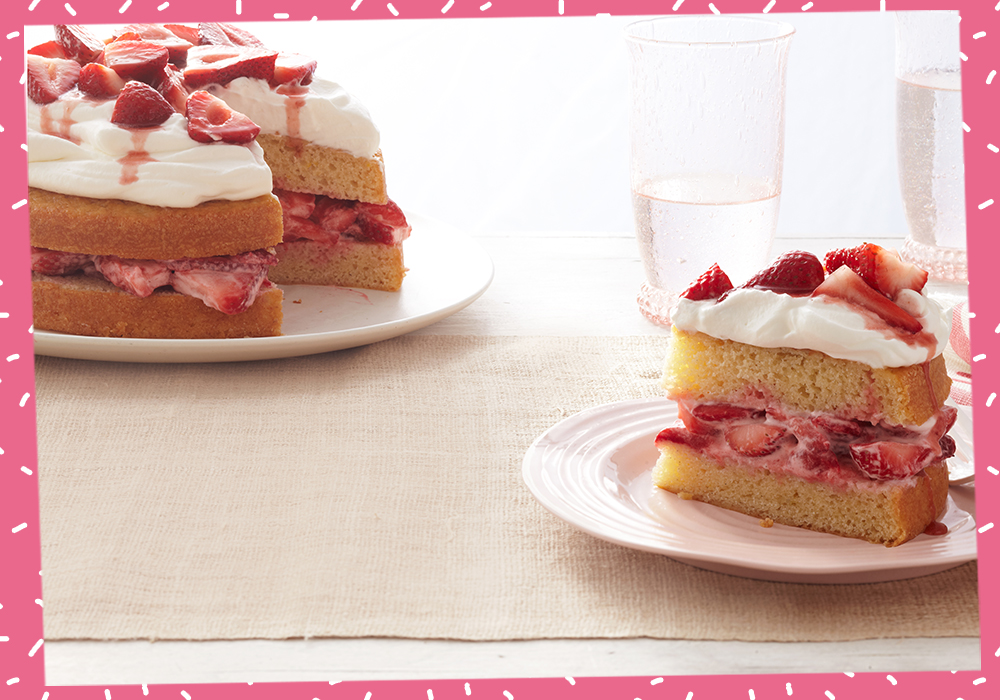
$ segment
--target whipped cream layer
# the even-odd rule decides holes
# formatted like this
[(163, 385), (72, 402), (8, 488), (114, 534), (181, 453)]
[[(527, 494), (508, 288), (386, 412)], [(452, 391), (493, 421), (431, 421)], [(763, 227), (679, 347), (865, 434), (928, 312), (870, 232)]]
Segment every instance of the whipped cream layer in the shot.
[(206, 144), (196, 142), (188, 136), (186, 119), (175, 113), (161, 126), (144, 129), (123, 129), (110, 122), (115, 100), (91, 100), (75, 89), (49, 105), (39, 105), (27, 99), (27, 133), (29, 186), (63, 194), (104, 199), (118, 199), (156, 206), (188, 208), (210, 200), (245, 200), (270, 193), (272, 186), (270, 171), (256, 142), (240, 145), (222, 143)]
[(261, 128), (261, 132), (300, 138), (318, 145), (346, 151), (356, 157), (370, 158), (378, 151), (380, 135), (366, 108), (340, 85), (317, 77), (302, 91), (274, 89), (264, 80), (242, 77), (223, 85), (212, 85), (206, 89), (223, 100), (233, 109), (246, 115)]
[(697, 331), (716, 338), (769, 348), (783, 347), (816, 350), (835, 358), (860, 362), (877, 368), (906, 366), (923, 363), (942, 353), (948, 341), (949, 328), (940, 305), (912, 289), (900, 292), (897, 304), (918, 319), (926, 332), (933, 336), (937, 346), (930, 350), (920, 343), (909, 343), (902, 338), (905, 334), (874, 323), (871, 317), (853, 310), (845, 304), (823, 296), (798, 297), (765, 290), (747, 288), (732, 290), (722, 301), (710, 300), (695, 301), (681, 299), (671, 312), (671, 322), (680, 330), (690, 332)]

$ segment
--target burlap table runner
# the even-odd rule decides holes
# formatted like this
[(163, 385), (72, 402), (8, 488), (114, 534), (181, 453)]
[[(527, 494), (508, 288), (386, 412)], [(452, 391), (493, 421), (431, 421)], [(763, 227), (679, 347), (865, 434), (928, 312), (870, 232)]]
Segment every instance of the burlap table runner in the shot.
[(708, 572), (659, 556), (612, 545), (579, 532), (539, 507), (520, 479), (521, 458), (534, 438), (564, 416), (603, 402), (661, 394), (657, 385), (663, 338), (558, 338), (409, 336), (349, 351), (270, 362), (203, 365), (134, 365), (37, 358), (37, 381), (45, 636), (52, 639), (211, 639), (384, 636), (478, 640), (625, 637), (805, 641), (918, 636), (974, 636), (978, 634), (976, 565), (917, 579), (885, 584), (825, 586), (760, 582)]

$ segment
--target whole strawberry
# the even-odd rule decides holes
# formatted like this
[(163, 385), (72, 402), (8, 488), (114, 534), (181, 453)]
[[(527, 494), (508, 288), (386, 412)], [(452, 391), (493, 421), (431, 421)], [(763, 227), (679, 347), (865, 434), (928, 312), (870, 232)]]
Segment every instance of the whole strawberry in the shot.
[(773, 263), (753, 277), (743, 287), (761, 289), (794, 296), (811, 294), (824, 280), (825, 276), (823, 266), (815, 255), (805, 251), (796, 251), (786, 252), (777, 258)]
[(704, 273), (686, 290), (680, 294), (681, 298), (696, 301), (711, 299), (718, 299), (734, 287), (724, 271), (717, 264), (713, 264), (711, 268)]

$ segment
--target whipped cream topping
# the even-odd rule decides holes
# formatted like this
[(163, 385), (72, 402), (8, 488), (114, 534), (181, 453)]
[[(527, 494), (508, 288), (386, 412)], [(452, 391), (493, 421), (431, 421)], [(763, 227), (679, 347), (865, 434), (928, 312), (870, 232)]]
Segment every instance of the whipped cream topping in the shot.
[(357, 157), (372, 157), (378, 149), (380, 135), (366, 108), (340, 85), (317, 77), (305, 88), (288, 90), (274, 89), (264, 80), (242, 77), (223, 85), (208, 86), (208, 91), (225, 101), (231, 108), (246, 115), (261, 128), (261, 133), (277, 134), (299, 138), (322, 146), (346, 151)]
[(64, 194), (104, 199), (120, 199), (148, 205), (187, 208), (213, 199), (244, 200), (271, 193), (271, 171), (264, 162), (262, 149), (254, 142), (243, 145), (221, 143), (207, 144), (196, 142), (188, 136), (186, 118), (175, 113), (161, 126), (145, 129), (125, 129), (110, 123), (115, 101), (90, 99), (74, 89), (49, 105), (39, 105), (27, 99), (27, 133), (29, 186)]
[(884, 324), (874, 324), (871, 317), (826, 296), (793, 296), (760, 289), (733, 289), (722, 301), (711, 300), (693, 301), (682, 298), (671, 312), (671, 322), (680, 330), (691, 332), (697, 331), (716, 338), (769, 348), (783, 347), (816, 350), (835, 358), (861, 362), (877, 368), (906, 366), (923, 363), (942, 353), (948, 341), (949, 328), (941, 308), (935, 301), (911, 290), (902, 290), (896, 303), (919, 320), (925, 332), (934, 337), (935, 345), (932, 349), (920, 343), (909, 342)]

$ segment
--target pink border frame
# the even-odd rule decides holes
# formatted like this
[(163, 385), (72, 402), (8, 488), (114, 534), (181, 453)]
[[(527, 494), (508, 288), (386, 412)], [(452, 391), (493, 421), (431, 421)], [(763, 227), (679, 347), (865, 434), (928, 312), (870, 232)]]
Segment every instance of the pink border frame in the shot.
[[(12, 246), (0, 259), (0, 572), (0, 695), (15, 700), (83, 698), (264, 698), (276, 696), (330, 700), (337, 698), (424, 697), (442, 700), (469, 696), (503, 698), (683, 698), (746, 697), (750, 700), (793, 697), (838, 700), (882, 697), (976, 700), (994, 696), (988, 678), (1000, 669), (1000, 616), (990, 591), (1000, 589), (1000, 533), (992, 528), (996, 518), (1000, 473), (990, 465), (1000, 462), (1000, 433), (990, 428), (996, 424), (994, 401), (1000, 383), (1000, 313), (1000, 275), (994, 270), (1000, 249), (1000, 157), (994, 144), (1000, 146), (1000, 77), (1000, 3), (995, 0), (963, 0), (948, 7), (944, 1), (902, 0), (887, 8), (882, 0), (791, 0), (680, 0), (601, 0), (494, 0), (394, 0), (286, 0), (275, 4), (249, 0), (53, 0), (7, 0), (0, 22), (0, 160), (5, 166), (1, 174), (0, 229)], [(277, 6), (293, 20), (365, 19), (593, 15), (614, 9), (616, 14), (731, 13), (962, 9), (961, 46), (968, 58), (963, 67), (966, 179), (972, 310), (971, 332), (976, 378), (974, 399), (976, 462), (980, 466), (977, 493), (982, 670), (978, 672), (926, 672), (793, 675), (514, 679), (418, 681), (274, 683), (198, 685), (44, 687), (34, 388), (27, 240), (28, 223), (23, 92), (23, 29), (25, 24), (151, 22), (184, 22), (196, 17), (221, 21), (273, 21)]]

